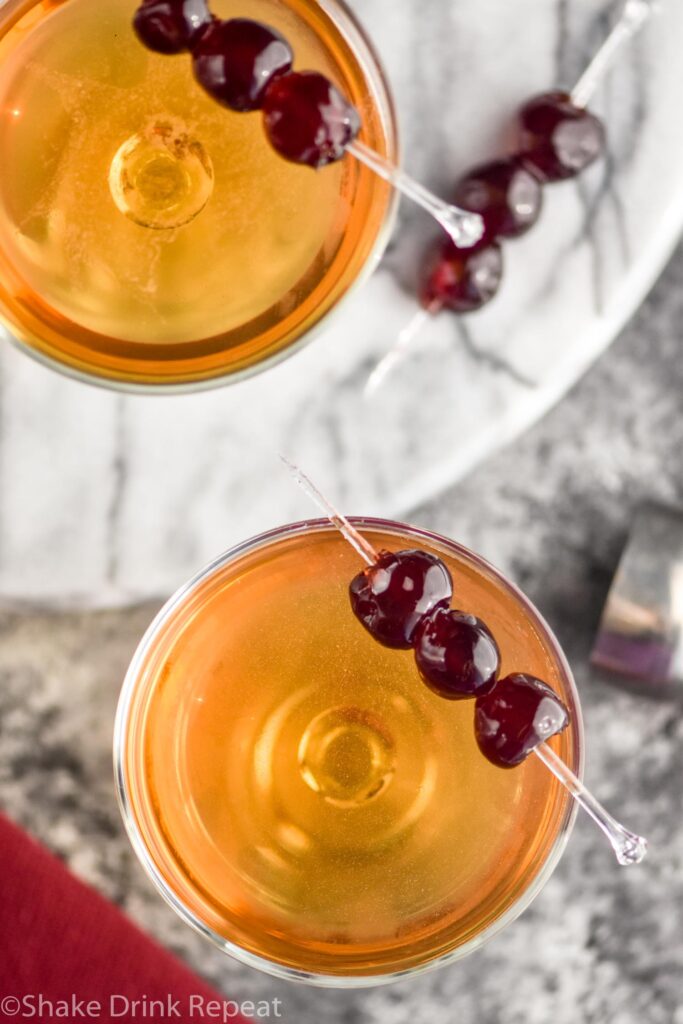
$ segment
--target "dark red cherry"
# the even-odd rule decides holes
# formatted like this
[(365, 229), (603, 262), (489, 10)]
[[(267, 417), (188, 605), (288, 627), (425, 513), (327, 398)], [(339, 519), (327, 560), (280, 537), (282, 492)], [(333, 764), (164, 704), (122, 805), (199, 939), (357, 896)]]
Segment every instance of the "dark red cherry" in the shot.
[(456, 187), (454, 197), (456, 203), (463, 208), (480, 214), (484, 222), (484, 235), (477, 245), (481, 246), (501, 238), (512, 238), (523, 234), (537, 221), (542, 207), (542, 190), (537, 177), (518, 159), (513, 157), (482, 165), (461, 178)]
[(347, 145), (356, 137), (360, 128), (360, 119), (356, 110), (324, 75), (310, 71), (291, 73), (278, 78), (268, 87), (263, 104), (265, 128), (269, 140), (278, 153), (286, 159), (318, 168), (338, 160), (343, 156)]
[(412, 647), (415, 632), (423, 617), (438, 607), (448, 605), (452, 596), (452, 581), (448, 568), (438, 557), (420, 550), (405, 550), (396, 553), (381, 551), (378, 561), (357, 575), (350, 584), (350, 598), (353, 612), (374, 638), (387, 647), (405, 649)]
[(134, 15), (133, 26), (140, 40), (148, 49), (165, 54), (175, 54), (190, 49), (213, 20), (208, 8), (206, 0), (144, 0)]
[(575, 176), (588, 166), (604, 152), (606, 140), (604, 125), (599, 119), (584, 108), (575, 105), (568, 94), (560, 92), (551, 92), (533, 98), (523, 106), (520, 112), (521, 134), (521, 148), (524, 161), (543, 182), (555, 182)]
[(446, 308), (456, 313), (466, 313), (479, 309), (494, 297), (500, 285), (503, 271), (503, 259), (500, 247), (494, 243), (483, 248), (459, 249), (449, 240), (439, 239), (426, 262), (425, 274), (420, 296), (422, 304), (427, 308), (434, 305), (440, 308)]
[(500, 679), (491, 692), (477, 699), (475, 713), (475, 734), (480, 749), (491, 762), (500, 767), (513, 767), (519, 764), (542, 742), (566, 728), (570, 720), (569, 711), (554, 691), (545, 683), (534, 676), (518, 673)]
[(246, 19), (236, 18), (226, 21), (216, 20), (203, 34), (193, 51), (193, 69), (197, 81), (213, 98), (233, 110), (244, 112), (260, 108), (267, 88), (274, 78), (289, 71), (292, 67), (293, 53), (287, 41), (276, 31), (265, 25)]
[(496, 641), (485, 624), (474, 616), (460, 611), (440, 608), (423, 620), (416, 632), (414, 641), (416, 662), (421, 675), (426, 684), (440, 696), (449, 699), (460, 699), (476, 697), (489, 692), (495, 684), (500, 666), (500, 654)]

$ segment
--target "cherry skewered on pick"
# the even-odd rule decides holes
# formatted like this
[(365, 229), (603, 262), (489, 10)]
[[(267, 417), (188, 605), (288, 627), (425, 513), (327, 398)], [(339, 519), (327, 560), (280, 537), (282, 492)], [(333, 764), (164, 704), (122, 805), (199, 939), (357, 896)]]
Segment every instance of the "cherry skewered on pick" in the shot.
[(341, 159), (347, 146), (360, 132), (360, 119), (357, 111), (342, 95), (329, 79), (316, 71), (294, 72), (277, 78), (267, 89), (263, 100), (264, 126), (269, 140), (277, 152), (287, 160), (308, 165), (316, 169)]
[[(494, 298), (502, 281), (503, 260), (498, 241), (517, 237), (529, 230), (538, 219), (542, 208), (542, 185), (565, 180), (579, 174), (605, 151), (606, 137), (604, 125), (596, 116), (574, 102), (569, 94), (554, 91), (531, 98), (519, 111), (519, 150), (509, 157), (479, 166), (461, 178), (456, 187), (454, 198), (459, 205), (481, 215), (485, 226), (484, 235), (473, 248), (463, 249), (439, 237), (426, 254), (420, 289), (420, 303), (432, 315), (446, 309), (459, 315), (480, 309)], [(417, 337), (422, 321), (417, 317), (401, 334), (398, 341), (371, 374), (366, 392), (371, 393), (393, 365), (399, 362)]]
[(462, 176), (455, 188), (454, 199), (459, 206), (481, 215), (484, 222), (484, 233), (478, 245), (485, 245), (502, 238), (512, 238), (520, 236), (530, 229), (539, 217), (542, 207), (542, 189), (538, 178), (521, 158), (515, 156), (485, 164)]
[(520, 110), (521, 140), (521, 155), (524, 162), (543, 183), (562, 181), (575, 176), (584, 170), (604, 152), (606, 137), (603, 123), (585, 108), (577, 106), (568, 94), (557, 91), (539, 95), (528, 101)]
[(542, 680), (528, 674), (516, 673), (499, 680), (490, 692), (477, 698), (475, 713), (475, 733), (479, 747), (488, 759), (501, 767), (513, 767), (521, 763), (536, 747), (564, 729), (569, 723), (569, 712), (554, 691)]
[(421, 305), (436, 312), (442, 308), (460, 314), (478, 310), (496, 295), (502, 278), (502, 254), (496, 242), (522, 236), (537, 222), (542, 209), (542, 185), (567, 179), (579, 174), (605, 151), (605, 131), (601, 121), (585, 109), (575, 105), (566, 93), (552, 92), (535, 97), (524, 105), (520, 112), (520, 146), (518, 154), (477, 167), (461, 178), (456, 187), (454, 198), (459, 205), (481, 215), (485, 224), (484, 236), (473, 249), (464, 250), (438, 239), (427, 258), (424, 282), (421, 292)]
[(451, 240), (439, 238), (435, 242), (425, 267), (425, 272), (420, 294), (421, 303), (427, 310), (445, 308), (456, 313), (466, 313), (480, 308), (496, 294), (501, 282), (503, 270), (502, 248), (494, 242), (483, 247), (476, 246), (470, 249), (458, 249)]
[(447, 607), (453, 594), (452, 581), (449, 570), (439, 558), (421, 550), (406, 550), (397, 552), (380, 552), (376, 562), (361, 572), (352, 580), (349, 590), (351, 605), (355, 615), (375, 639), (387, 647), (405, 649), (412, 648), (415, 631), (425, 615), (440, 607)]
[(133, 25), (139, 39), (149, 50), (168, 55), (177, 54), (191, 49), (214, 19), (208, 9), (207, 0), (144, 0), (134, 15)]
[(501, 660), (497, 643), (488, 628), (480, 619), (461, 611), (439, 608), (431, 614), (424, 617), (416, 632), (414, 642), (416, 663), (421, 676), (428, 686), (439, 695), (447, 699), (465, 699), (488, 693), (495, 686)]
[(459, 205), (479, 215), (484, 223), (484, 234), (471, 248), (463, 248), (441, 236), (436, 239), (425, 255), (419, 288), (420, 309), (399, 334), (396, 341), (370, 374), (365, 387), (366, 396), (372, 395), (393, 367), (401, 363), (415, 343), (425, 322), (425, 311), (433, 316), (445, 309), (460, 315), (479, 310), (494, 298), (499, 289), (503, 274), (503, 257), (499, 242), (524, 235), (538, 219), (542, 208), (542, 185), (577, 175), (598, 157), (605, 149), (605, 130), (599, 119), (577, 104), (566, 93), (551, 92), (531, 99), (520, 111), (520, 150), (511, 156), (479, 166), (461, 178), (456, 188), (454, 198)]
[(203, 33), (193, 50), (193, 70), (198, 83), (217, 101), (235, 111), (248, 112), (262, 108), (266, 91), (274, 79), (290, 71), (293, 63), (293, 53), (286, 39), (275, 30), (265, 25), (243, 18), (235, 18), (227, 21), (215, 20)]

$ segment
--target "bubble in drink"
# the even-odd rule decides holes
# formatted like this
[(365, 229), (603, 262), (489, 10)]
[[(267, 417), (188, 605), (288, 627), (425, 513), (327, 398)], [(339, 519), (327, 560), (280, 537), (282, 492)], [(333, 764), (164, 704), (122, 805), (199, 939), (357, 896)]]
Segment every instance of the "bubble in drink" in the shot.
[(181, 122), (165, 119), (153, 122), (144, 130), (128, 138), (118, 149), (111, 164), (109, 179), (111, 194), (119, 210), (129, 218), (142, 226), (161, 230), (177, 228), (192, 221), (204, 209), (213, 192), (214, 174), (210, 157), (199, 140), (191, 136)]

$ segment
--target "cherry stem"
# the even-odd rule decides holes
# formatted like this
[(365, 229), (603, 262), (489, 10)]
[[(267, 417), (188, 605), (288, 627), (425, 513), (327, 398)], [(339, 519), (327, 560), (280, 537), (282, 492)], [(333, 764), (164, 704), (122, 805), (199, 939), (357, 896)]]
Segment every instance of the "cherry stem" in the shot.
[(394, 165), (356, 138), (346, 148), (349, 153), (380, 177), (394, 186), (406, 197), (427, 211), (439, 224), (459, 248), (470, 248), (480, 240), (484, 231), (484, 224), (480, 215), (460, 208), (441, 199), (402, 170)]
[(639, 31), (656, 9), (656, 0), (626, 0), (621, 16), (618, 20), (577, 83), (571, 93), (572, 102), (578, 107), (585, 107), (605, 75), (612, 65), (619, 50), (624, 43)]
[(640, 863), (646, 855), (648, 846), (646, 839), (628, 830), (612, 817), (568, 767), (558, 754), (544, 741), (533, 751), (537, 756), (586, 812), (593, 819), (609, 840), (619, 864), (625, 866)]
[(440, 310), (442, 305), (438, 302), (434, 302), (429, 307), (420, 307), (406, 325), (400, 332), (394, 345), (377, 364), (368, 378), (364, 388), (364, 396), (369, 399), (381, 386), (388, 375), (406, 359), (417, 340), (428, 320)]
[[(626, 866), (641, 862), (647, 853), (647, 840), (627, 830), (611, 816), (563, 761), (545, 741), (533, 751), (569, 793), (598, 825), (610, 841), (619, 864)], [(322, 493), (302, 470), (281, 453), (280, 459), (290, 471), (301, 488), (324, 513), (349, 543), (369, 566), (376, 564), (379, 559), (379, 553), (374, 547)]]

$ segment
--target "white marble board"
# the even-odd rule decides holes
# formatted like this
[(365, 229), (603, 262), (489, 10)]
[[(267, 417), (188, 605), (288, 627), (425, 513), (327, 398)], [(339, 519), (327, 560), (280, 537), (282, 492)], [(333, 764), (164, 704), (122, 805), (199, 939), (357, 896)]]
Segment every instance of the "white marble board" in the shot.
[[(505, 284), (491, 308), (464, 319), (442, 316), (433, 320), (414, 359), (404, 365), (370, 404), (361, 395), (368, 370), (415, 311), (410, 289), (419, 250), (432, 229), (421, 213), (403, 206), (390, 250), (375, 275), (311, 345), (276, 369), (236, 386), (189, 396), (165, 397), (123, 396), (83, 385), (46, 370), (9, 344), (0, 346), (0, 599), (103, 606), (166, 594), (218, 551), (258, 531), (313, 512), (275, 459), (279, 449), (300, 462), (348, 513), (404, 515), (531, 424), (561, 396), (611, 341), (655, 280), (683, 226), (683, 60), (683, 3), (663, 0), (661, 13), (625, 53), (593, 104), (609, 125), (610, 156), (578, 181), (550, 189), (541, 222), (529, 236), (507, 247)], [(572, 84), (603, 37), (620, 4), (594, 0), (378, 0), (351, 0), (384, 58), (396, 95), (408, 169), (444, 194), (468, 166), (504, 153), (506, 132), (519, 102), (540, 90)], [(605, 402), (628, 401), (628, 395), (605, 395)]]

